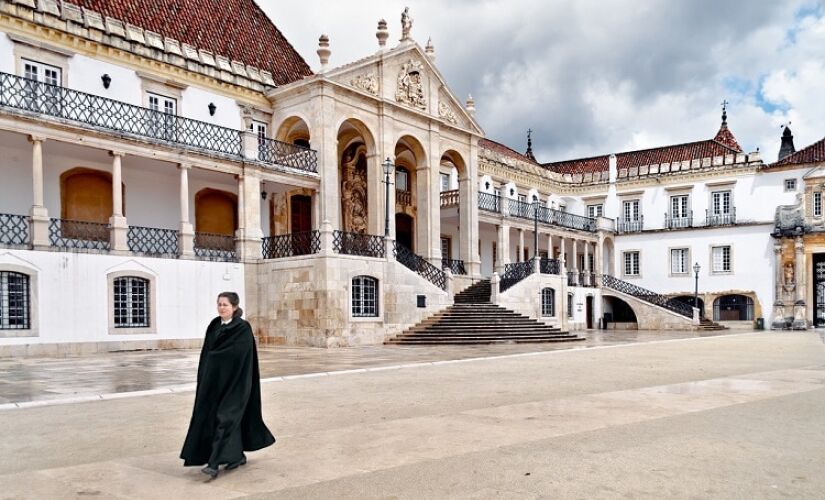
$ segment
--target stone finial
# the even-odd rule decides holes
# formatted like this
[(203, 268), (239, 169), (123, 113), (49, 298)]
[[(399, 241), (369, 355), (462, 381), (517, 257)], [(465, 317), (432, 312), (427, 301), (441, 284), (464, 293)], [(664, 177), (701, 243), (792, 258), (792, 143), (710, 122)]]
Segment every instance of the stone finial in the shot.
[(434, 62), (436, 57), (435, 55), (435, 51), (433, 43), (431, 38), (429, 38), (426, 45), (425, 50), (425, 52), (429, 59), (433, 62)]
[(321, 65), (320, 72), (324, 72), (327, 69), (327, 65), (331, 54), (331, 50), (329, 48), (329, 38), (326, 34), (322, 34), (319, 38), (317, 53), (319, 57)]
[(376, 33), (376, 37), (378, 41), (380, 49), (384, 49), (386, 45), (387, 40), (389, 37), (389, 33), (386, 20), (382, 19), (378, 20), (378, 25)]
[(468, 94), (468, 96), (465, 107), (467, 112), (472, 116), (474, 116), (475, 112), (475, 103), (474, 99), (471, 94)]
[(410, 35), (413, 23), (413, 19), (409, 15), (409, 7), (405, 7), (404, 11), (402, 12), (401, 19), (402, 38), (399, 40), (403, 42), (411, 39)]

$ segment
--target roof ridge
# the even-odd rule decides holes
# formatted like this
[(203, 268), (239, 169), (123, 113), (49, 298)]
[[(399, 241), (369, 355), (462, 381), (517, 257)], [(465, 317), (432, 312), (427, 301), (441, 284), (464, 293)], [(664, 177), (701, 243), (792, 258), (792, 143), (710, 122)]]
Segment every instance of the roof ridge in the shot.
[(820, 143), (825, 144), (825, 137), (822, 138), (798, 150), (782, 159), (770, 165), (783, 165), (792, 164), (795, 157), (802, 156), (803, 153), (806, 153), (818, 146)]

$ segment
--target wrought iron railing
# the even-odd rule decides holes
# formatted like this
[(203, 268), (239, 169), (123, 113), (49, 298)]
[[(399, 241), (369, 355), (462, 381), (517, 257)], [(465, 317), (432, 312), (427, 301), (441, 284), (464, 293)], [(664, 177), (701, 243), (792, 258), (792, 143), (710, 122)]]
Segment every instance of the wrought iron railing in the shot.
[(396, 203), (402, 206), (412, 206), (412, 195), (410, 191), (406, 190), (402, 190), (396, 189)]
[(194, 250), (195, 256), (205, 260), (232, 262), (238, 261), (234, 237), (228, 235), (200, 232), (196, 232), (194, 239)]
[(558, 259), (542, 258), (540, 260), (540, 272), (543, 274), (560, 274), (560, 262)]
[(0, 72), (0, 107), (12, 108), (48, 116), (128, 135), (157, 140), (183, 146), (240, 157), (242, 153), (242, 136), (240, 131), (114, 100), (6, 73)]
[(736, 210), (734, 206), (729, 213), (719, 214), (712, 214), (706, 209), (706, 226), (719, 226), (732, 225), (736, 224)]
[(316, 230), (305, 231), (282, 235), (266, 237), (262, 239), (262, 254), (264, 259), (274, 259), (295, 256), (317, 254), (320, 250), (320, 233)]
[[(460, 198), (459, 195), (459, 190), (450, 190), (448, 191), (444, 191), (440, 193), (440, 206), (445, 207), (458, 206)], [(485, 193), (479, 193), (482, 194), (487, 194)]]
[(588, 217), (565, 212), (550, 208), (539, 206), (537, 210), (539, 221), (552, 225), (591, 232), (595, 232), (597, 228), (597, 223), (595, 218)]
[(260, 160), (266, 163), (276, 164), (309, 172), (317, 173), (318, 169), (318, 160), (316, 151), (305, 147), (273, 139), (265, 138), (260, 138), (258, 156)]
[(442, 258), (442, 269), (449, 269), (455, 275), (466, 275), (467, 273), (465, 267), (464, 261), (462, 260)]
[(693, 211), (691, 210), (688, 216), (679, 217), (675, 217), (669, 214), (665, 213), (665, 227), (669, 229), (681, 229), (693, 227)]
[(592, 287), (596, 285), (596, 277), (595, 273), (586, 271), (580, 271), (578, 278), (580, 286), (587, 287)]
[(501, 197), (493, 194), (487, 193), (479, 192), (478, 197), (478, 208), (481, 210), (497, 213), (501, 213)]
[(643, 216), (640, 215), (638, 219), (619, 219), (617, 226), (617, 230), (619, 233), (638, 232), (642, 231), (644, 227)]
[(636, 285), (606, 274), (602, 276), (602, 286), (630, 295), (638, 299), (666, 309), (689, 318), (693, 318), (693, 310), (691, 306), (677, 300), (668, 298), (655, 292), (645, 289)]
[(106, 251), (110, 250), (110, 234), (111, 230), (109, 224), (51, 218), (49, 225), (49, 240), (51, 246), (62, 249), (83, 250), (91, 250)]
[(169, 229), (134, 226), (130, 226), (127, 233), (128, 246), (130, 251), (141, 254), (153, 256), (178, 257), (178, 231)]
[(578, 273), (574, 271), (568, 271), (567, 274), (567, 282), (568, 286), (577, 286), (579, 285), (578, 280)]
[(0, 245), (9, 246), (24, 246), (30, 244), (29, 225), (29, 218), (26, 216), (0, 213)]
[(385, 240), (383, 236), (379, 236), (360, 233), (354, 233), (335, 230), (333, 234), (333, 248), (335, 252), (341, 254), (382, 258), (386, 256)]
[(524, 201), (509, 199), (505, 199), (506, 215), (513, 217), (527, 219), (533, 219), (534, 214), (533, 209), (533, 205)]
[(396, 260), (409, 269), (413, 271), (443, 290), (446, 289), (446, 274), (435, 266), (422, 257), (416, 254), (409, 249), (395, 241), (394, 248), (394, 255)]
[(500, 293), (505, 291), (529, 276), (534, 273), (534, 264), (532, 260), (528, 260), (522, 262), (506, 264), (504, 274), (500, 282)]

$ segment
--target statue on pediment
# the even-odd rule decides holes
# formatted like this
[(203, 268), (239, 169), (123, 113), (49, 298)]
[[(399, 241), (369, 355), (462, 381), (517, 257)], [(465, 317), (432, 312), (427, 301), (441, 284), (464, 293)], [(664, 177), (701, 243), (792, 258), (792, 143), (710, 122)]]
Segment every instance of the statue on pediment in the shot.
[(410, 39), (410, 33), (412, 28), (413, 20), (409, 15), (409, 7), (405, 7), (404, 11), (402, 13), (401, 18), (401, 22), (402, 36), (401, 41), (405, 41)]

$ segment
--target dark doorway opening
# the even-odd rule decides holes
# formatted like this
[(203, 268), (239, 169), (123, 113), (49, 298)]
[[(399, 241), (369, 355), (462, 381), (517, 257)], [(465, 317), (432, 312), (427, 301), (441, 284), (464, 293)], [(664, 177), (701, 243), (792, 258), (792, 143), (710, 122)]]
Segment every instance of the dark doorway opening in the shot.
[(293, 255), (306, 255), (311, 253), (311, 238), (306, 237), (312, 229), (312, 200), (310, 196), (302, 195), (293, 195), (290, 200), (291, 222), (291, 230), (293, 237), (291, 238)]
[(594, 300), (593, 296), (587, 296), (586, 299), (586, 329), (593, 329), (593, 308)]
[(395, 217), (396, 227), (396, 240), (398, 244), (402, 245), (411, 251), (415, 251), (413, 244), (413, 218), (407, 214), (397, 213)]

